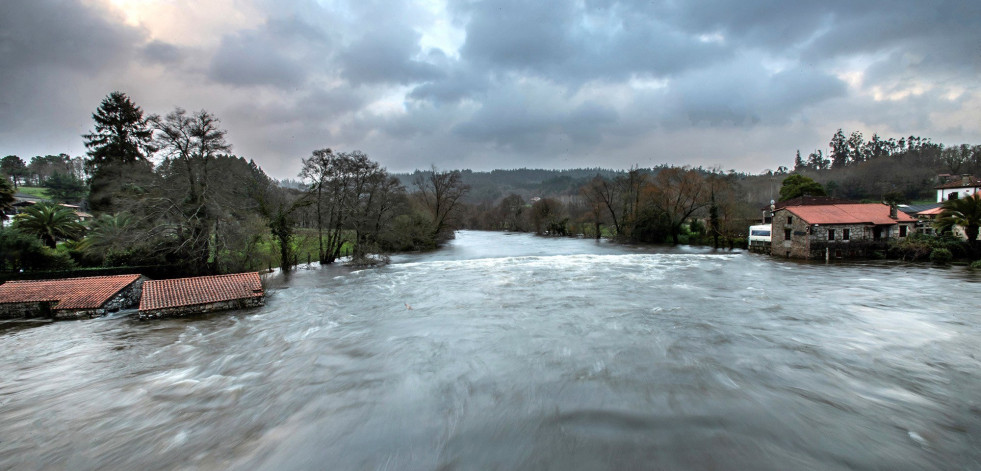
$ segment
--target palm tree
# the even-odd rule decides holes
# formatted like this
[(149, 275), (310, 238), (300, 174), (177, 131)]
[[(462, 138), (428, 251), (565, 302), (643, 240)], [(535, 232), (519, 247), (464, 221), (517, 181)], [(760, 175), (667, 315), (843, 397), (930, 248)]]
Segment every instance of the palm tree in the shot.
[(37, 236), (50, 248), (55, 248), (58, 239), (78, 239), (84, 231), (84, 226), (78, 222), (78, 217), (72, 209), (51, 203), (39, 203), (30, 207), (14, 217), (14, 228), (25, 233)]
[(968, 240), (969, 245), (975, 250), (978, 246), (978, 240), (979, 228), (981, 228), (981, 193), (974, 193), (976, 194), (962, 198), (946, 200), (941, 207), (942, 211), (939, 216), (935, 226), (940, 233), (952, 231), (955, 225), (963, 228)]
[(92, 221), (85, 238), (80, 243), (78, 247), (89, 254), (104, 256), (111, 253), (121, 253), (131, 248), (136, 242), (138, 235), (134, 235), (134, 219), (128, 212), (113, 214), (104, 214)]

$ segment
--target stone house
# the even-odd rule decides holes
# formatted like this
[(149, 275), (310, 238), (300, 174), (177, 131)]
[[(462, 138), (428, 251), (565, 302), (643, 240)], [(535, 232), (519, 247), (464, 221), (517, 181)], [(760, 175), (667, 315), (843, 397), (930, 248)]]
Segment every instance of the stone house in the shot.
[(862, 203), (792, 206), (777, 209), (773, 214), (771, 236), (771, 254), (777, 256), (805, 259), (856, 258), (868, 257), (876, 250), (884, 250), (890, 240), (902, 239), (912, 234), (917, 220), (889, 205), (879, 203), (863, 204)]
[(127, 275), (105, 276), (44, 280), (10, 281), (0, 285), (0, 318), (35, 318), (76, 319), (96, 317), (120, 310), (135, 307), (139, 302), (145, 278), (137, 274)]
[(239, 309), (262, 306), (264, 302), (264, 292), (258, 272), (149, 281), (144, 284), (142, 297), (139, 306), (139, 317), (142, 319), (168, 317), (178, 317), (224, 310)]

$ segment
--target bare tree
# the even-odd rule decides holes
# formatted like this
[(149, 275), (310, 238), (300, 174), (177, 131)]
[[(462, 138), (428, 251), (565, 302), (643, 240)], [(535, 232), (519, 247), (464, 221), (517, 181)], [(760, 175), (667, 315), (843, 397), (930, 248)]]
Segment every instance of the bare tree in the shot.
[(219, 252), (217, 248), (220, 212), (213, 200), (211, 187), (213, 166), (217, 158), (232, 148), (225, 140), (226, 131), (220, 128), (218, 118), (203, 110), (190, 115), (180, 107), (162, 118), (156, 117), (152, 118), (157, 132), (156, 142), (166, 159), (162, 167), (170, 188), (159, 196), (168, 203), (160, 207), (175, 224), (174, 228), (178, 244), (176, 251), (184, 256), (192, 271), (203, 272), (217, 272)]
[(431, 236), (435, 246), (450, 238), (453, 217), (462, 197), (466, 195), (470, 186), (463, 184), (461, 174), (457, 171), (440, 171), (433, 165), (431, 171), (425, 174), (421, 173), (417, 176), (414, 183), (418, 190), (419, 199), (427, 210), (431, 219)]
[(649, 204), (663, 218), (672, 237), (674, 243), (678, 243), (681, 229), (686, 220), (697, 211), (710, 203), (709, 192), (703, 177), (694, 169), (672, 168), (661, 169), (654, 178), (653, 184), (647, 188), (647, 193)]

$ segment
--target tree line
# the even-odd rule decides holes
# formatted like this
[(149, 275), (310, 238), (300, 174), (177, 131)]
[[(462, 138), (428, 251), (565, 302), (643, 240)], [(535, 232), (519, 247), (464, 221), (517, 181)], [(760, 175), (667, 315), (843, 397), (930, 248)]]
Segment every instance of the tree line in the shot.
[[(456, 172), (433, 169), (419, 175), (412, 192), (361, 151), (335, 152), (328, 148), (316, 150), (302, 160), (301, 188), (280, 186), (252, 161), (235, 155), (218, 118), (206, 110), (190, 112), (178, 107), (164, 115), (147, 115), (122, 92), (111, 92), (93, 113), (94, 129), (83, 136), (88, 157), (74, 166), (84, 175), (82, 200), (95, 217), (82, 225), (75, 209), (57, 204), (37, 204), (16, 216), (9, 228), (0, 231), (0, 270), (160, 265), (173, 266), (181, 274), (212, 274), (258, 269), (264, 254), (275, 253), (275, 264), (286, 270), (299, 263), (302, 246), (315, 246), (318, 261), (328, 265), (347, 255), (355, 263), (379, 263), (389, 251), (432, 249), (452, 237), (461, 198), (468, 190)], [(0, 188), (0, 204), (10, 207), (13, 184), (26, 182), (26, 177), (14, 170)]]
[(758, 214), (756, 205), (744, 198), (741, 182), (743, 176), (735, 172), (726, 173), (698, 168), (662, 166), (648, 169), (635, 168), (610, 175), (596, 174), (577, 185), (572, 192), (547, 193), (527, 199), (516, 193), (512, 193), (498, 200), (489, 200), (468, 204), (462, 215), (463, 227), (490, 230), (523, 231), (552, 236), (579, 235), (598, 238), (606, 237), (625, 242), (696, 242), (713, 244), (717, 247), (738, 244), (745, 235), (746, 228)]

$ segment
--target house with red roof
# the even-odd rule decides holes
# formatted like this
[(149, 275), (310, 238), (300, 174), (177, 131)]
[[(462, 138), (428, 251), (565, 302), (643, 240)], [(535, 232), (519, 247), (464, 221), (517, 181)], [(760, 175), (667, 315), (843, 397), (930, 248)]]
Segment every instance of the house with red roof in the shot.
[(774, 210), (771, 229), (771, 255), (805, 259), (856, 258), (868, 257), (876, 250), (886, 249), (889, 240), (901, 240), (913, 233), (916, 219), (892, 206), (881, 203), (846, 203), (836, 204), (788, 206)]
[(144, 285), (139, 307), (139, 315), (141, 319), (168, 317), (176, 317), (232, 309), (241, 309), (262, 306), (264, 302), (264, 292), (258, 272), (236, 274), (147, 281)]
[(144, 278), (136, 273), (129, 275), (103, 276), (47, 280), (9, 281), (0, 285), (0, 317), (5, 319), (26, 318), (79, 319), (102, 316), (123, 309), (135, 307), (139, 301)]

